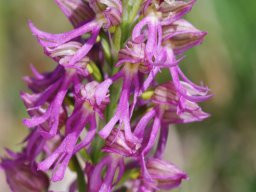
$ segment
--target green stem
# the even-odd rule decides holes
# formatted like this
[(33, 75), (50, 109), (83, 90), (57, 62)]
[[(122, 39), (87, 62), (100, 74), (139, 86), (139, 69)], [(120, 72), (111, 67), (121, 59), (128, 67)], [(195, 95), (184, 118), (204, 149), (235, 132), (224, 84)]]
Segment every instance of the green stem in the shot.
[[(117, 58), (117, 54), (119, 51), (119, 49), (123, 47), (126, 41), (130, 35), (132, 28), (135, 23), (135, 19), (140, 8), (142, 1), (143, 0), (123, 0), (122, 3), (123, 7), (122, 22), (119, 27), (116, 28), (113, 40), (114, 47), (116, 55), (113, 55), (113, 50), (112, 53), (112, 61), (116, 62)], [(110, 87), (110, 94), (111, 98), (110, 99), (110, 103), (107, 108), (106, 113), (106, 119), (108, 122), (113, 115), (117, 105), (120, 94), (121, 88), (122, 88), (122, 84), (120, 83), (116, 83)], [(112, 69), (111, 74), (112, 75), (118, 72), (119, 68), (117, 68), (113, 65), (112, 64), (111, 69)], [(106, 51), (109, 52), (111, 51)]]
[(97, 164), (104, 155), (104, 154), (101, 150), (104, 144), (104, 140), (98, 136), (96, 136), (92, 143), (92, 145), (91, 145), (93, 150), (91, 152), (91, 160), (93, 164)]
[(73, 167), (77, 174), (77, 178), (78, 190), (80, 192), (86, 192), (87, 190), (87, 186), (85, 180), (84, 173), (78, 160), (76, 156), (77, 155), (74, 155), (71, 160)]
[(117, 106), (118, 100), (119, 99), (122, 86), (122, 83), (121, 82), (117, 82), (113, 84), (110, 88), (110, 102), (108, 106), (107, 105), (106, 116), (106, 120), (109, 121), (113, 115), (115, 110)]
[(121, 27), (121, 33), (122, 31), (121, 38), (121, 48), (130, 36), (132, 30), (136, 22), (136, 18), (137, 14), (138, 13), (141, 6), (143, 0), (127, 0), (123, 1), (123, 11)]

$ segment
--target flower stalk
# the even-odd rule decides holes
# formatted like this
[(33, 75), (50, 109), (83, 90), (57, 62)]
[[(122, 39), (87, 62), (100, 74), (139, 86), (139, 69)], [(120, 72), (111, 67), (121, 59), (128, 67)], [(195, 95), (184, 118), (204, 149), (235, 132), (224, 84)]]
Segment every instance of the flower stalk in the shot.
[(87, 190), (86, 182), (85, 181), (84, 172), (76, 156), (73, 156), (71, 162), (77, 175), (77, 179), (75, 180), (77, 180), (78, 190), (80, 192), (86, 192)]

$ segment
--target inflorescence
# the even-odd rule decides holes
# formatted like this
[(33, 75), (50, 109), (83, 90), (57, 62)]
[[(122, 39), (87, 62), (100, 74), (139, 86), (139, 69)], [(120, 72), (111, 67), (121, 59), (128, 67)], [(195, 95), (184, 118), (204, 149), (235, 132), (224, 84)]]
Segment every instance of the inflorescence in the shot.
[[(18, 154), (7, 149), (7, 157), (2, 158), (1, 166), (5, 171), (8, 183), (13, 192), (30, 191), (45, 191), (49, 190), (50, 181), (55, 182), (62, 180), (68, 167), (77, 172), (77, 178), (70, 187), (70, 191), (106, 192), (119, 191), (149, 192), (163, 189), (168, 190), (178, 187), (182, 181), (188, 179), (188, 175), (173, 164), (162, 159), (167, 140), (170, 125), (188, 123), (205, 120), (210, 114), (203, 112), (198, 103), (206, 100), (211, 96), (207, 87), (195, 84), (188, 79), (182, 71), (179, 65), (184, 53), (193, 47), (202, 43), (206, 33), (199, 30), (183, 18), (193, 7), (195, 0), (72, 0), (55, 0), (56, 3), (75, 28), (70, 31), (58, 34), (47, 33), (39, 29), (29, 20), (29, 27), (47, 55), (57, 64), (53, 72), (41, 73), (31, 66), (34, 77), (23, 77), (31, 92), (21, 92), (21, 97), (30, 117), (23, 121), (24, 125), (31, 131), (24, 141), (24, 149)], [(155, 77), (165, 69), (169, 71), (171, 80), (160, 84)], [(46, 172), (51, 174), (50, 180)]]

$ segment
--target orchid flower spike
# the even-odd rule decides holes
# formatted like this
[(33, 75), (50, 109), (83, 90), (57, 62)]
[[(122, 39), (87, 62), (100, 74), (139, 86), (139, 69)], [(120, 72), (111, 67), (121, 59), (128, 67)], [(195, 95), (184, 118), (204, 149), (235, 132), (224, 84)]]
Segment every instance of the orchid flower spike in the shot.
[[(23, 79), (27, 85), (29, 92), (21, 92), (20, 96), (27, 110), (29, 117), (23, 120), (24, 125), (29, 129), (29, 133), (22, 142), (23, 146), (21, 154), (7, 150), (8, 158), (1, 158), (0, 166), (6, 175), (7, 181), (12, 191), (16, 192), (25, 191), (49, 191), (50, 182), (62, 181), (68, 168), (77, 175), (66, 191), (75, 192), (118, 192), (123, 191), (138, 192), (155, 192), (161, 190), (171, 190), (180, 186), (183, 181), (188, 179), (188, 175), (173, 164), (163, 159), (169, 135), (172, 131), (170, 125), (182, 124), (202, 121), (211, 115), (203, 111), (199, 104), (212, 96), (209, 89), (202, 84), (198, 85), (192, 82), (183, 72), (180, 65), (186, 51), (202, 43), (207, 33), (198, 29), (183, 18), (193, 7), (195, 0), (65, 0), (55, 0), (56, 4), (64, 14), (70, 22), (74, 29), (67, 32), (56, 34), (47, 33), (39, 29), (29, 20), (29, 27), (43, 49), (45, 55), (51, 59), (56, 65), (53, 71), (42, 73), (31, 64), (32, 77), (26, 75)], [(163, 70), (169, 72), (170, 79), (161, 78)], [(49, 179), (46, 172), (50, 172), (51, 178)]]

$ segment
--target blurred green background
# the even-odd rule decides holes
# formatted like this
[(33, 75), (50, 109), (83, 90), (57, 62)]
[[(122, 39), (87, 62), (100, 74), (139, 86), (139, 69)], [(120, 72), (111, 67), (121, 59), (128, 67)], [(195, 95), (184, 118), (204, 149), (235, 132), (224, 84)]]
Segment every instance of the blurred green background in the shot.
[[(256, 154), (255, 150), (256, 140), (256, 69), (255, 61), (256, 51), (256, 1), (232, 0), (198, 0), (192, 11), (187, 17), (195, 26), (209, 33), (204, 43), (186, 54), (186, 58), (180, 65), (190, 79), (198, 83), (202, 81), (212, 89), (214, 96), (211, 100), (202, 104), (205, 111), (209, 112), (213, 116), (204, 122), (178, 126), (171, 128), (169, 144), (166, 154), (166, 158), (177, 164), (188, 172), (191, 180), (185, 181), (181, 189), (176, 191), (189, 192), (256, 192)], [(19, 98), (19, 91), (26, 89), (21, 77), (30, 73), (28, 64), (32, 63), (42, 71), (53, 69), (53, 62), (42, 54), (42, 50), (30, 32), (27, 26), (27, 20), (32, 19), (40, 29), (52, 32), (59, 32), (71, 29), (71, 27), (53, 1), (5, 0), (0, 0), (0, 124), (0, 153), (3, 154), (3, 148), (8, 147), (14, 149), (19, 149), (19, 144), (28, 131), (21, 123), (22, 118), (26, 117), (25, 109)], [(4, 175), (0, 171), (0, 181), (1, 191), (7, 191)]]

